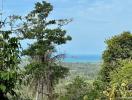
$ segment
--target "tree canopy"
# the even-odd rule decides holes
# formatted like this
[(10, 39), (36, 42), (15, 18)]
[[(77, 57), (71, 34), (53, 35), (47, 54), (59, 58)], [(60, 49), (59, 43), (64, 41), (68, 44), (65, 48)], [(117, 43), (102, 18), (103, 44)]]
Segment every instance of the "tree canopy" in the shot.
[(124, 32), (120, 34), (112, 37), (111, 39), (106, 40), (107, 47), (103, 54), (102, 59), (103, 57), (103, 63), (101, 72), (102, 78), (103, 81), (108, 82), (110, 81), (109, 73), (117, 68), (119, 68), (117, 67), (121, 65), (118, 62), (119, 60), (132, 59), (132, 34), (129, 32)]
[[(64, 67), (57, 62), (57, 59), (64, 57), (64, 54), (55, 55), (54, 53), (56, 52), (56, 46), (59, 45), (64, 44), (68, 41), (72, 39), (71, 38), (69, 35), (66, 35), (66, 30), (62, 29), (62, 26), (69, 23), (68, 22), (71, 20), (63, 19), (56, 20), (54, 19), (52, 20), (48, 19), (49, 14), (50, 14), (53, 9), (53, 7), (50, 3), (43, 1), (42, 2), (38, 2), (36, 3), (34, 9), (24, 18), (26, 18), (24, 23), (21, 28), (20, 31), (23, 35), (23, 38), (26, 39), (33, 39), (36, 41), (30, 45), (27, 49), (23, 51), (23, 55), (25, 55), (29, 56), (32, 60), (28, 66), (27, 64), (26, 70), (27, 68), (27, 73), (30, 77), (32, 83), (35, 83), (35, 85), (31, 84), (36, 87), (35, 90), (37, 91), (36, 96), (37, 99), (42, 99), (46, 96), (48, 100), (53, 100), (54, 98), (53, 89), (54, 91), (54, 85), (58, 82), (60, 78), (64, 78), (67, 73), (68, 73), (68, 69)], [(52, 29), (51, 27), (52, 25)]]

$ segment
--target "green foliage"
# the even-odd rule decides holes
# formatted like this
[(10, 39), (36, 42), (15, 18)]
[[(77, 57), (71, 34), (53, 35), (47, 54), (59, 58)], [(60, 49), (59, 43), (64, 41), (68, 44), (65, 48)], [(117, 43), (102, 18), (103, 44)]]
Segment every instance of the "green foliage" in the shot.
[(105, 92), (105, 95), (106, 93), (108, 98), (112, 98), (112, 100), (116, 99), (117, 98), (124, 98), (131, 97), (132, 95), (132, 91), (131, 93), (132, 87), (131, 89), (132, 79), (132, 61), (128, 60), (127, 60), (120, 62), (122, 65), (122, 67), (117, 69), (116, 71), (111, 72), (111, 80), (110, 85)]
[[(99, 97), (107, 99), (114, 98), (114, 99), (111, 100), (115, 100), (115, 97), (120, 95), (119, 90), (120, 87), (121, 89), (121, 84), (123, 84), (118, 82), (123, 79), (125, 78), (123, 77), (127, 77), (127, 70), (129, 74), (128, 68), (128, 70), (124, 69), (122, 71), (126, 70), (122, 76), (121, 74), (122, 72), (119, 73), (118, 70), (123, 68), (124, 64), (120, 62), (123, 60), (130, 59), (131, 61), (132, 55), (132, 34), (129, 32), (123, 32), (123, 33), (112, 37), (111, 39), (106, 40), (107, 47), (103, 54), (103, 64), (99, 75), (98, 78), (99, 81), (97, 83), (99, 84), (95, 84), (95, 87), (94, 87), (97, 93), (96, 95), (99, 99)], [(115, 91), (119, 91), (115, 93)], [(114, 82), (115, 81), (117, 82)]]
[(130, 58), (131, 60), (132, 56), (132, 34), (129, 32), (123, 32), (122, 34), (115, 36), (110, 39), (106, 41), (107, 47), (108, 48), (104, 51), (103, 55), (103, 59), (104, 63), (102, 67), (101, 73), (102, 77), (102, 81), (106, 82), (110, 82), (110, 78), (109, 75), (110, 77), (109, 73), (117, 68), (121, 66), (120, 63), (117, 62), (120, 60), (122, 60)]
[(112, 72), (111, 75), (111, 79), (112, 79), (111, 83), (118, 83), (116, 82), (121, 83), (127, 81), (127, 83), (132, 83), (132, 61), (128, 60), (124, 60), (126, 61), (121, 61), (122, 67), (117, 69), (117, 70)]
[(70, 76), (69, 76), (71, 80), (75, 78), (76, 76), (80, 76), (85, 78), (89, 80), (90, 81), (92, 81), (97, 78), (100, 68), (101, 63), (88, 63), (90, 62), (86, 63), (80, 63), (82, 62), (78, 63), (80, 62), (75, 63), (71, 63), (69, 62), (67, 63), (63, 63), (63, 66), (67, 66), (65, 67), (69, 68), (70, 72)]
[(60, 99), (58, 100), (69, 100), (67, 96), (67, 91), (66, 86), (67, 88), (68, 84), (72, 84), (76, 77), (78, 76), (84, 81), (85, 81), (86, 84), (87, 82), (87, 89), (86, 91), (84, 90), (86, 92), (87, 91), (86, 95), (80, 100), (84, 100), (82, 99), (87, 100), (95, 100), (93, 99), (97, 98), (98, 94), (100, 97), (99, 92), (99, 90), (95, 89), (95, 85), (93, 85), (93, 81), (97, 78), (97, 75), (99, 71), (100, 67), (100, 65), (99, 67), (100, 63), (77, 63), (79, 62), (75, 63), (71, 63), (67, 62), (69, 63), (63, 63), (63, 66), (65, 66), (69, 68), (69, 72), (70, 72), (66, 78), (67, 79), (61, 79), (59, 83), (55, 88), (55, 91), (58, 95), (58, 99), (56, 100)]
[[(66, 31), (61, 29), (60, 25), (61, 26), (64, 25), (64, 24), (69, 22), (69, 20), (48, 20), (47, 18), (53, 9), (53, 6), (51, 4), (44, 1), (42, 3), (38, 2), (36, 3), (35, 8), (34, 10), (29, 13), (26, 17), (26, 21), (23, 25), (21, 31), (23, 34), (24, 38), (33, 39), (37, 39), (39, 43), (39, 39), (42, 43), (42, 41), (50, 45), (51, 45), (51, 43), (59, 44), (63, 44), (66, 43), (67, 40), (71, 40), (71, 37), (70, 36), (66, 36)], [(51, 26), (53, 26), (53, 29), (48, 28)]]
[[(45, 1), (41, 1), (43, 2), (37, 2), (35, 5), (34, 10), (33, 10), (25, 17), (25, 21), (19, 30), (23, 35), (23, 37), (21, 38), (26, 39), (35, 40), (35, 42), (30, 45), (29, 44), (29, 48), (23, 51), (23, 55), (29, 56), (32, 60), (26, 67), (26, 71), (27, 75), (26, 78), (29, 79), (30, 83), (28, 84), (32, 83), (32, 87), (33, 85), (35, 92), (36, 90), (36, 98), (40, 98), (43, 99), (43, 93), (49, 100), (53, 100), (54, 95), (53, 90), (54, 90), (54, 86), (58, 83), (59, 79), (63, 78), (67, 75), (68, 71), (68, 69), (64, 67), (57, 62), (57, 60), (64, 57), (64, 54), (57, 55), (53, 54), (56, 52), (56, 49), (55, 49), (57, 45), (65, 44), (68, 40), (71, 40), (71, 37), (67, 35), (66, 34), (66, 30), (64, 30), (63, 31), (62, 26), (68, 23), (70, 21), (66, 19), (54, 20), (47, 19), (49, 15), (53, 9), (53, 6)], [(41, 98), (40, 96), (41, 94)]]
[(103, 94), (104, 86), (107, 84), (103, 84), (105, 83), (100, 80), (97, 79), (95, 80), (94, 81), (91, 85), (91, 87), (89, 91), (89, 93), (88, 91), (86, 97), (87, 95), (87, 99), (85, 100), (97, 100), (95, 99), (100, 100), (106, 100), (106, 96)]
[(4, 24), (7, 22), (3, 22), (4, 27), (8, 27), (12, 27), (7, 30), (3, 28), (3, 26), (1, 27), (0, 34), (0, 98), (2, 99), (6, 98), (7, 94), (8, 93), (13, 96), (15, 96), (16, 95), (15, 90), (14, 90), (17, 83), (20, 82), (21, 78), (20, 70), (18, 66), (18, 65), (20, 62), (20, 58), (19, 56), (20, 52), (19, 48), (20, 50), (20, 46), (19, 39), (17, 37), (13, 36), (14, 34), (14, 32), (12, 28), (13, 23), (15, 23), (15, 19), (16, 20), (18, 19), (12, 18), (12, 16), (10, 16), (9, 21), (9, 26), (7, 24)]
[(78, 76), (73, 80), (73, 81), (66, 86), (66, 92), (65, 96), (60, 97), (60, 100), (83, 100), (83, 99), (85, 95), (85, 100), (86, 98), (86, 94), (90, 91), (90, 87), (88, 83), (87, 82), (86, 83), (84, 79)]
[[(52, 72), (50, 76), (51, 79), (49, 80), (53, 83), (51, 84), (57, 84), (60, 78), (64, 78), (67, 74), (69, 70), (67, 69), (69, 68), (61, 67), (63, 66), (56, 64), (58, 63), (54, 63), (50, 64), (50, 68), (48, 64), (49, 63), (36, 63), (34, 62), (30, 64), (25, 67), (26, 71), (26, 75), (28, 75), (28, 77), (27, 77), (29, 81), (33, 81), (31, 82), (34, 87), (33, 83), (34, 84), (35, 84), (36, 87), (37, 85), (37, 81), (42, 78), (46, 78), (45, 74), (48, 74), (48, 71), (51, 70)], [(31, 80), (32, 79), (34, 80)]]

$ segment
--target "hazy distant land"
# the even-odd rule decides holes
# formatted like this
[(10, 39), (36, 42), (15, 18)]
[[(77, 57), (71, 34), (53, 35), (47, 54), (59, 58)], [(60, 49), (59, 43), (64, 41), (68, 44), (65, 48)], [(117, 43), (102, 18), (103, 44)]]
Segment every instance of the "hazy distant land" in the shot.
[(64, 93), (65, 89), (64, 89), (67, 84), (71, 83), (71, 82), (75, 77), (79, 76), (87, 80), (88, 83), (92, 83), (97, 76), (99, 72), (100, 68), (101, 62), (66, 62), (61, 64), (63, 65), (68, 68), (69, 68), (70, 71), (69, 72), (68, 76), (64, 79), (60, 80), (59, 84), (57, 85), (55, 90), (57, 91), (55, 92), (60, 92), (61, 94), (62, 90)]
[(97, 64), (97, 62), (95, 63), (91, 62), (93, 63), (87, 62), (88, 63), (84, 62), (86, 63), (82, 62), (81, 63), (79, 62), (77, 63), (63, 63), (65, 67), (68, 67), (70, 71), (70, 74), (68, 74), (72, 77), (70, 78), (73, 78), (77, 76), (82, 76), (86, 78), (92, 80), (90, 79), (94, 79), (97, 75), (100, 69), (100, 64), (102, 64), (98, 62)]

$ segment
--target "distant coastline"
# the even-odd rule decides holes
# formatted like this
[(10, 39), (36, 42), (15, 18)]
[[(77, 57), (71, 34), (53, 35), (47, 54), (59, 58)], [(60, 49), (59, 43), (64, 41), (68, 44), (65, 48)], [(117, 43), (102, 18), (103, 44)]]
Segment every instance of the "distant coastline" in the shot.
[(102, 60), (101, 59), (101, 55), (66, 55), (66, 56), (63, 61), (69, 63), (67, 62), (72, 63), (78, 63), (76, 62), (84, 63), (88, 63), (88, 62), (92, 63), (101, 62)]

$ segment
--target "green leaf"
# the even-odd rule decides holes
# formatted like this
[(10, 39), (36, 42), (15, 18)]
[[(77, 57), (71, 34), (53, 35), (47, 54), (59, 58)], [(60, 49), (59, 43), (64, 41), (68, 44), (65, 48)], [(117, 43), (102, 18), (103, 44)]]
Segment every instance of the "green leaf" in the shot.
[(6, 88), (6, 86), (2, 84), (0, 84), (0, 90), (2, 90), (2, 92), (5, 92)]

